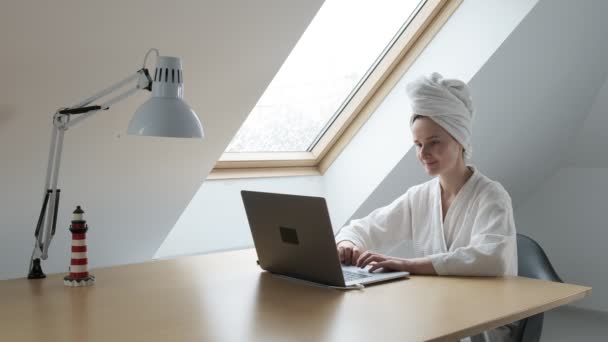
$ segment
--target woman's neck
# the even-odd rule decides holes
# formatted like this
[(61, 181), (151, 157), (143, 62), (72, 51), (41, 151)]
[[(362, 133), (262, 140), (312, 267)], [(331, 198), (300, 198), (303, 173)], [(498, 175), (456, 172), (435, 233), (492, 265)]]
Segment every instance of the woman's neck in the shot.
[(461, 164), (449, 171), (443, 174), (439, 174), (439, 180), (441, 187), (442, 191), (442, 195), (447, 197), (451, 197), (456, 195), (462, 187), (472, 175), (473, 171), (462, 162)]

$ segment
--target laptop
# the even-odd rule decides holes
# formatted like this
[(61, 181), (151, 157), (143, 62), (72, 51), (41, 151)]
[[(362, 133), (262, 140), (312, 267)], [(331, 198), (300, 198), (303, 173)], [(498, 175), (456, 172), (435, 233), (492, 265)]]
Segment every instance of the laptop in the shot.
[(340, 288), (360, 287), (365, 284), (375, 283), (409, 276), (409, 272), (369, 272), (369, 266), (364, 269), (354, 266), (341, 266), (325, 198), (250, 191), (241, 191), (242, 198), (258, 257), (258, 263), (261, 268), (272, 273)]

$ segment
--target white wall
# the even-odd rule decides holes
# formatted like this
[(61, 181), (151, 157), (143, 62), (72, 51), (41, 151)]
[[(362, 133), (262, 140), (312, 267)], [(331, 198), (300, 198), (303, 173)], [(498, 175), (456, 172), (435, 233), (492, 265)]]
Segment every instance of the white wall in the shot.
[(322, 179), (319, 175), (310, 177), (287, 177), (252, 179), (218, 180), (206, 181), (199, 189), (157, 252), (154, 258), (166, 258), (181, 255), (196, 254), (222, 250), (249, 247), (253, 246), (251, 235), (240, 193), (241, 190), (245, 190), (284, 193), (312, 196), (324, 196)]
[[(302, 185), (301, 180), (293, 182), (287, 178), (264, 180), (235, 180), (227, 182), (230, 188), (220, 186), (224, 181), (206, 182), (183, 214), (189, 219), (181, 219), (159, 250), (157, 257), (185, 253), (205, 252), (210, 250), (242, 247), (250, 238), (241, 203), (237, 198), (238, 190), (252, 186), (262, 191), (274, 191), (303, 194), (307, 191), (326, 196), (334, 229), (341, 227), (371, 194), (392, 169), (404, 156), (412, 145), (408, 125), (409, 105), (403, 89), (407, 82), (419, 74), (437, 70), (448, 76), (468, 80), (476, 73), (535, 4), (536, 0), (501, 1), (497, 0), (465, 0), (421, 55), (418, 60), (345, 149), (323, 177), (314, 177), (320, 184), (310, 189)], [(203, 203), (208, 203), (210, 211), (224, 210), (232, 212), (240, 218), (233, 222), (246, 226), (230, 228), (230, 236), (218, 238), (217, 245), (211, 246), (202, 242), (211, 234), (204, 227), (222, 226), (225, 219), (222, 215), (199, 210)], [(386, 188), (392, 192), (382, 194), (377, 202), (371, 201), (368, 207), (385, 204), (407, 188), (402, 185)], [(419, 178), (411, 177), (412, 173), (409, 169), (407, 181), (416, 183)], [(232, 236), (233, 232), (243, 232), (246, 236)], [(191, 238), (201, 242), (193, 244)], [(403, 179), (403, 173), (395, 176)], [(220, 198), (216, 205), (213, 200)]]
[(605, 246), (608, 241), (608, 223), (606, 216), (608, 205), (606, 198), (608, 191), (608, 135), (604, 132), (608, 132), (608, 80), (601, 88), (595, 100), (590, 113), (565, 152), (561, 168), (543, 183), (541, 187), (515, 211), (518, 229), (539, 241), (542, 245), (556, 269), (565, 281), (593, 286), (593, 295), (589, 298), (577, 303), (577, 306), (599, 310), (608, 311), (608, 266)]
[(69, 217), (76, 204), (83, 204), (90, 227), (88, 243), (90, 266), (131, 263), (150, 259), (154, 254), (286, 57), (320, 6), (323, 0), (289, 2), (280, 0), (269, 0), (262, 3), (245, 0), (120, 1), (60, 0), (50, 2), (27, 0), (3, 1), (0, 13), (0, 42), (2, 46), (0, 94), (0, 185), (0, 278), (24, 276), (33, 244), (33, 232), (41, 203), (50, 134), (51, 114), (59, 107), (69, 105), (139, 70), (147, 48), (156, 47), (164, 54), (183, 56), (186, 100), (198, 113), (207, 133), (205, 141), (131, 137), (124, 135), (131, 113), (147, 96), (141, 93), (67, 131), (60, 180), (62, 194), (57, 233), (44, 268), (47, 272), (65, 271), (69, 261)]
[(585, 308), (608, 311), (608, 267), (606, 253), (606, 245), (608, 241), (608, 230), (606, 216), (608, 209), (606, 198), (608, 191), (608, 168), (578, 168), (568, 167), (562, 169), (543, 183), (542, 187), (526, 200), (525, 204), (514, 212), (519, 231), (532, 237), (539, 242), (547, 254), (556, 270), (565, 282), (574, 283), (593, 287), (593, 296), (573, 304)]

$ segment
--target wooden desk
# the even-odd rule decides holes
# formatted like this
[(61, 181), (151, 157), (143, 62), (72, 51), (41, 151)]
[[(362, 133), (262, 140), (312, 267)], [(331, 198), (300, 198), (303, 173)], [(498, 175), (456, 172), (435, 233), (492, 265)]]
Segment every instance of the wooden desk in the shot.
[(361, 291), (343, 291), (318, 287), (280, 278), (261, 271), (255, 263), (255, 250), (238, 251), (93, 270), (98, 282), (89, 288), (69, 288), (62, 284), (62, 275), (54, 275), (42, 280), (21, 279), (0, 281), (0, 340), (9, 341), (254, 341), (451, 341), (545, 311), (581, 298), (592, 293), (589, 287), (547, 282), (517, 277), (505, 278), (413, 277), (409, 279), (367, 287)]

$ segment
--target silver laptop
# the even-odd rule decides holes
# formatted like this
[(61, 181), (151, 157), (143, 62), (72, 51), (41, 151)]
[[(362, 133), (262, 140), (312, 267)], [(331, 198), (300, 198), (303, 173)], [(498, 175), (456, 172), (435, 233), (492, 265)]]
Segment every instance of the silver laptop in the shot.
[(358, 284), (369, 284), (409, 276), (409, 272), (373, 272), (353, 266), (345, 266), (340, 263), (325, 198), (249, 191), (241, 191), (243, 201), (258, 257), (258, 262), (261, 268), (272, 273), (337, 287), (352, 287)]

